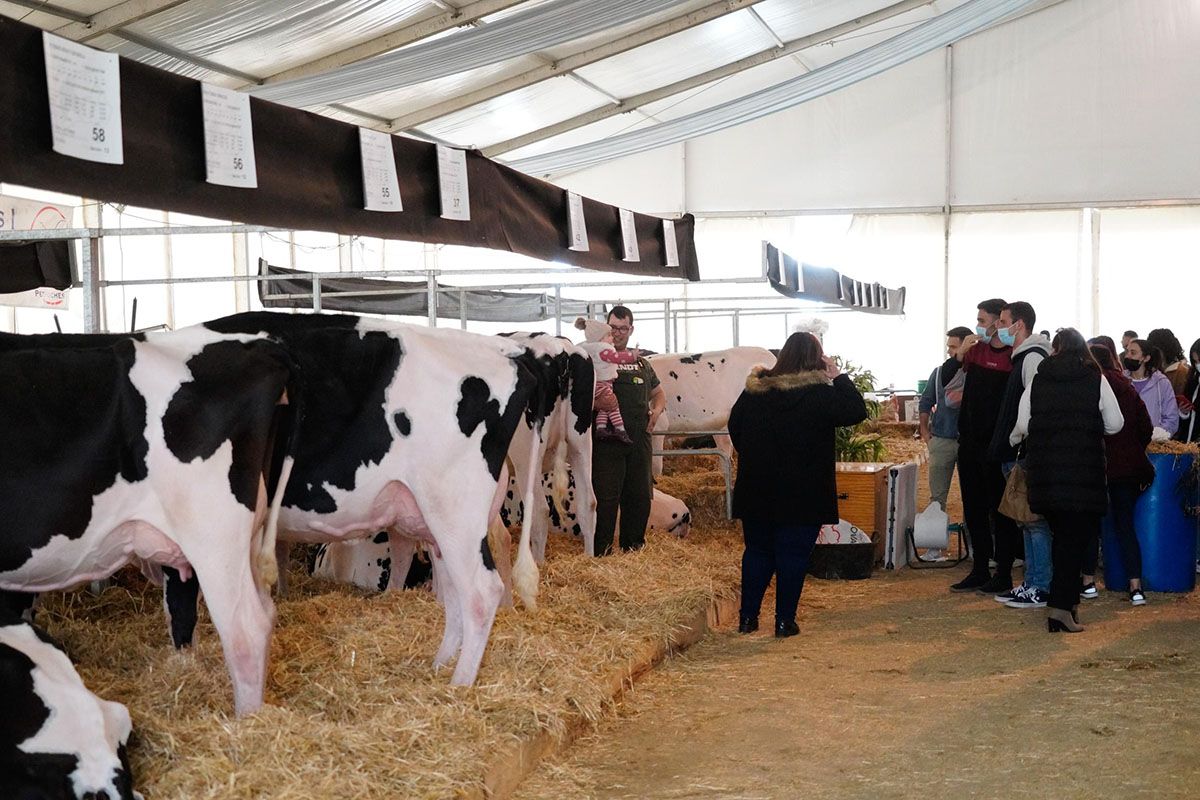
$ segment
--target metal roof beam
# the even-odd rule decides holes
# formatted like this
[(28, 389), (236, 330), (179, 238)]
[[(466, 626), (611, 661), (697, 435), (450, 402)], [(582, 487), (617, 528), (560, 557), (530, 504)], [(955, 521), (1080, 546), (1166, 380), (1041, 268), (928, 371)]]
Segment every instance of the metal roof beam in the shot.
[(315, 75), (388, 52), (447, 30), (471, 24), (486, 16), (520, 4), (525, 0), (476, 0), (457, 9), (447, 11), (412, 22), (408, 22), (381, 36), (263, 78), (258, 84), (267, 85)]
[(410, 112), (393, 120), (388, 130), (392, 132), (401, 131), (470, 107), (494, 98), (548, 79), (566, 74), (573, 70), (662, 39), (733, 12), (752, 6), (762, 0), (722, 0), (712, 4), (633, 33), (624, 37), (546, 64), (456, 97)]
[(58, 35), (81, 42), (86, 42), (107, 33), (114, 32), (125, 26), (182, 4), (188, 0), (127, 0), (100, 11), (88, 18), (86, 22), (73, 22), (54, 31)]
[(608, 105), (511, 139), (484, 148), (482, 152), (490, 158), (593, 123), (635, 110), (641, 107), (778, 59), (929, 4), (932, 0), (903, 0), (879, 10), (787, 43), (784, 48), (774, 47), (696, 76), (627, 98), (617, 105)]
[(80, 22), (88, 22), (89, 16), (40, 0), (5, 0), (13, 5), (64, 19)]

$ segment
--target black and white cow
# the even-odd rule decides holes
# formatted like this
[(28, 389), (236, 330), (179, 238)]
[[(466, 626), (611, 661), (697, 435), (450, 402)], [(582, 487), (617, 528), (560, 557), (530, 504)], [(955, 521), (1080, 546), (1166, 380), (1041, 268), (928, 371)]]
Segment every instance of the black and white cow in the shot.
[[(499, 481), (514, 431), (526, 415), (536, 423), (557, 386), (543, 386), (533, 359), (524, 347), (503, 338), (341, 315), (256, 312), (236, 315), (207, 323), (210, 330), (268, 335), (282, 344), (300, 367), (302, 416), (296, 423), (294, 467), (283, 496), (277, 535), (284, 541), (310, 543), (340, 542), (388, 531), (394, 549), (407, 548), (409, 557), (398, 554), (393, 563), (411, 561), (411, 550), (420, 540), (433, 555), (435, 577), (446, 612), (445, 633), (434, 664), (442, 667), (459, 653), (451, 683), (464, 686), (474, 682), (503, 590), (487, 540), (488, 521), (497, 514), (503, 495)], [(514, 581), (519, 592), (536, 591), (536, 573)], [(529, 531), (525, 525), (521, 549), (529, 553)], [(521, 596), (531, 606), (533, 594)]]
[(0, 470), (0, 590), (33, 593), (62, 589), (106, 577), (131, 560), (158, 564), (198, 578), (224, 650), (239, 715), (252, 712), (261, 705), (274, 607), (269, 590), (276, 574), (264, 475), (270, 462), (277, 411), (293, 374), (291, 361), (281, 346), (260, 336), (222, 334), (199, 327), (138, 337), (0, 337)]
[[(539, 493), (542, 475), (547, 472), (555, 476), (554, 489), (560, 496), (565, 493), (568, 470), (578, 476), (575, 501), (585, 553), (594, 555), (595, 510), (596, 506), (591, 477), (592, 451), (592, 404), (595, 381), (593, 365), (587, 353), (567, 339), (540, 333), (517, 332), (502, 335), (526, 347), (536, 360), (544, 384), (557, 386), (557, 394), (546, 396), (547, 403), (541, 410), (545, 424), (537, 425), (531, 417), (516, 432), (509, 452), (516, 488), (511, 493), (522, 500), (507, 525), (523, 519), (522, 510), (530, 507), (524, 500)], [(548, 531), (548, 517), (541, 502), (533, 506), (531, 539), (534, 559), (543, 562)]]
[(132, 776), (126, 755), (126, 747), (132, 726), (126, 706), (101, 699), (87, 689), (62, 648), (35, 626), (0, 611), (0, 693), (5, 711), (0, 717), (0, 798), (108, 798), (112, 800), (140, 800), (141, 796), (132, 790)]

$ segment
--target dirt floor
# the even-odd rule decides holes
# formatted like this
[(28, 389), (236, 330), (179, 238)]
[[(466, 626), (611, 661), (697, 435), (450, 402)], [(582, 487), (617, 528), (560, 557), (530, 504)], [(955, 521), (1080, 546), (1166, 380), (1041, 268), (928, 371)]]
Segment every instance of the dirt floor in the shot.
[(1087, 631), (1073, 635), (1046, 633), (1044, 612), (1011, 610), (980, 595), (952, 595), (945, 588), (966, 568), (881, 574), (862, 582), (810, 581), (802, 601), (800, 636), (778, 642), (766, 631), (747, 636), (723, 629), (643, 680), (594, 737), (577, 743), (565, 759), (545, 764), (518, 792), (517, 798), (925, 798), (1196, 798), (1200, 762), (1200, 602), (1191, 595), (1150, 594), (1148, 606), (1131, 608), (1122, 594), (1106, 592), (1080, 609)]
[[(610, 800), (640, 798), (828, 798), (832, 800), (910, 798), (1193, 798), (1200, 794), (1200, 597), (1150, 593), (1148, 606), (1132, 609), (1123, 593), (1105, 592), (1080, 608), (1087, 631), (1076, 635), (1046, 633), (1044, 610), (1010, 610), (984, 596), (951, 594), (946, 588), (968, 570), (963, 567), (880, 573), (863, 582), (808, 581), (801, 606), (799, 637), (778, 641), (770, 634), (772, 596), (764, 603), (764, 630), (749, 637), (724, 628), (643, 679), (593, 735), (541, 766), (516, 794), (517, 800)], [(895, 460), (916, 456), (922, 448), (891, 434), (888, 444)], [(962, 519), (956, 481), (948, 504), (951, 520)], [(920, 508), (928, 502), (926, 469), (922, 469)]]

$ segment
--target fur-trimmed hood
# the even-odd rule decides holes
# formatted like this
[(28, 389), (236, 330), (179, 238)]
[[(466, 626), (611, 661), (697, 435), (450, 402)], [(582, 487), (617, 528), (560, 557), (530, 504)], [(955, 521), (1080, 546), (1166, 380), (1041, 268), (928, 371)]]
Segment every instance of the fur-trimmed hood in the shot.
[(746, 382), (746, 390), (755, 394), (764, 393), (770, 390), (789, 390), (821, 385), (833, 384), (823, 371), (804, 371), (777, 376), (767, 376), (763, 374), (767, 371), (763, 366), (753, 368)]

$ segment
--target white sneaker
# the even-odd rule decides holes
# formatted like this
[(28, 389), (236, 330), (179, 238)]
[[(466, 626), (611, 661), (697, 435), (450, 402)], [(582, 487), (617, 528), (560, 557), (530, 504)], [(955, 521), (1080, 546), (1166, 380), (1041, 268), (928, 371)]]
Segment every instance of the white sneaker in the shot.
[(1146, 599), (1143, 590), (1139, 588), (1130, 591), (1129, 593), (1130, 601), (1133, 606), (1140, 606), (1146, 604)]
[(1099, 595), (1098, 589), (1093, 581), (1092, 582), (1083, 587), (1080, 596), (1084, 599), (1096, 599)]

